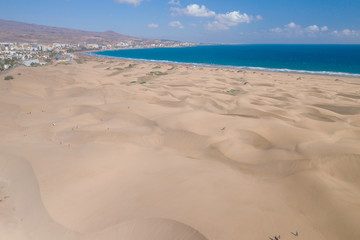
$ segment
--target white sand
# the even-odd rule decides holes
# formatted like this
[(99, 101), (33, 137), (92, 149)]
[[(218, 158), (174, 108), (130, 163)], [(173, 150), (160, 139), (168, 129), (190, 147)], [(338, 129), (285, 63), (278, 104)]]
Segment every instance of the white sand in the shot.
[[(203, 68), (92, 59), (82, 64), (58, 65), (34, 68), (20, 67), (9, 73), (15, 79), (0, 82), (0, 239), (12, 240), (35, 239), (105, 240), (126, 239), (132, 240), (205, 239), (213, 240), (268, 239), (278, 234), (283, 239), (329, 240), (336, 239), (360, 239), (360, 79), (340, 77), (245, 71), (229, 69)], [(149, 74), (156, 71), (167, 74), (163, 75)], [(299, 236), (292, 235), (297, 231)]]

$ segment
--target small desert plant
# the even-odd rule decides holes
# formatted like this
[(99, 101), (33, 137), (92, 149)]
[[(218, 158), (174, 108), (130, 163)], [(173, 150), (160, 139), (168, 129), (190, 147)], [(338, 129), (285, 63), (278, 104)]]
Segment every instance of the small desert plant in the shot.
[(132, 68), (136, 66), (138, 64), (129, 64), (127, 68)]
[(228, 90), (225, 92), (229, 93), (233, 93), (237, 90), (233, 89), (229, 89), (231, 90)]
[(155, 72), (151, 72), (148, 74), (158, 76), (164, 75), (167, 75), (169, 73), (164, 72), (156, 71)]
[(6, 76), (5, 76), (4, 80), (10, 80), (14, 79), (14, 77), (10, 75)]
[(74, 61), (78, 64), (82, 64), (87, 62), (87, 59), (83, 58), (75, 58)]
[(231, 90), (228, 90), (225, 92), (231, 95), (236, 95), (240, 93), (242, 91), (234, 89), (229, 89)]
[(167, 70), (171, 70), (175, 69), (175, 66), (173, 66), (169, 69)]

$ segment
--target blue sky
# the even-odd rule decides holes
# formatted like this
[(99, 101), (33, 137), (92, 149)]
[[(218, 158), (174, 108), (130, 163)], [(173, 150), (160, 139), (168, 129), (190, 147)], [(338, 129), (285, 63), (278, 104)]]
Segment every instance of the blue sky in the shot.
[(44, 25), (94, 31), (102, 31), (111, 30), (124, 34), (138, 37), (212, 43), (355, 43), (360, 44), (360, 0), (221, 0), (91, 0), (0, 0), (1, 11), (0, 19), (11, 20)]

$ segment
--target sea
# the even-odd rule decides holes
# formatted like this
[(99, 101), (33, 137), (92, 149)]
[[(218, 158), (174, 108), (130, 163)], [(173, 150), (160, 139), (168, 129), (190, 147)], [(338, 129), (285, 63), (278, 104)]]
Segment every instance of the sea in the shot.
[(242, 69), (297, 73), (321, 74), (343, 76), (360, 77), (360, 45), (308, 45), (286, 44), (251, 44), (249, 45), (203, 45), (192, 47), (169, 48), (132, 49), (109, 51), (105, 51), (85, 53), (84, 55), (107, 58), (154, 62), (200, 66), (220, 67)]

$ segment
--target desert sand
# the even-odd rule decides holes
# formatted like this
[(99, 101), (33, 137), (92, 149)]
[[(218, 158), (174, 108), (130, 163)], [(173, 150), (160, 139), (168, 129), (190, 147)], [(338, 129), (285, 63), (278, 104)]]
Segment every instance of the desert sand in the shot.
[(279, 234), (282, 239), (326, 240), (345, 239), (360, 239), (360, 79), (330, 76), (261, 72), (232, 69), (211, 68), (99, 59), (85, 59), (82, 63), (60, 64), (34, 68), (19, 67), (6, 74), (14, 76), (13, 80), (5, 81), (2, 74), (0, 85), (0, 239), (13, 240), (102, 240), (229, 240), (250, 239), (267, 240)]

